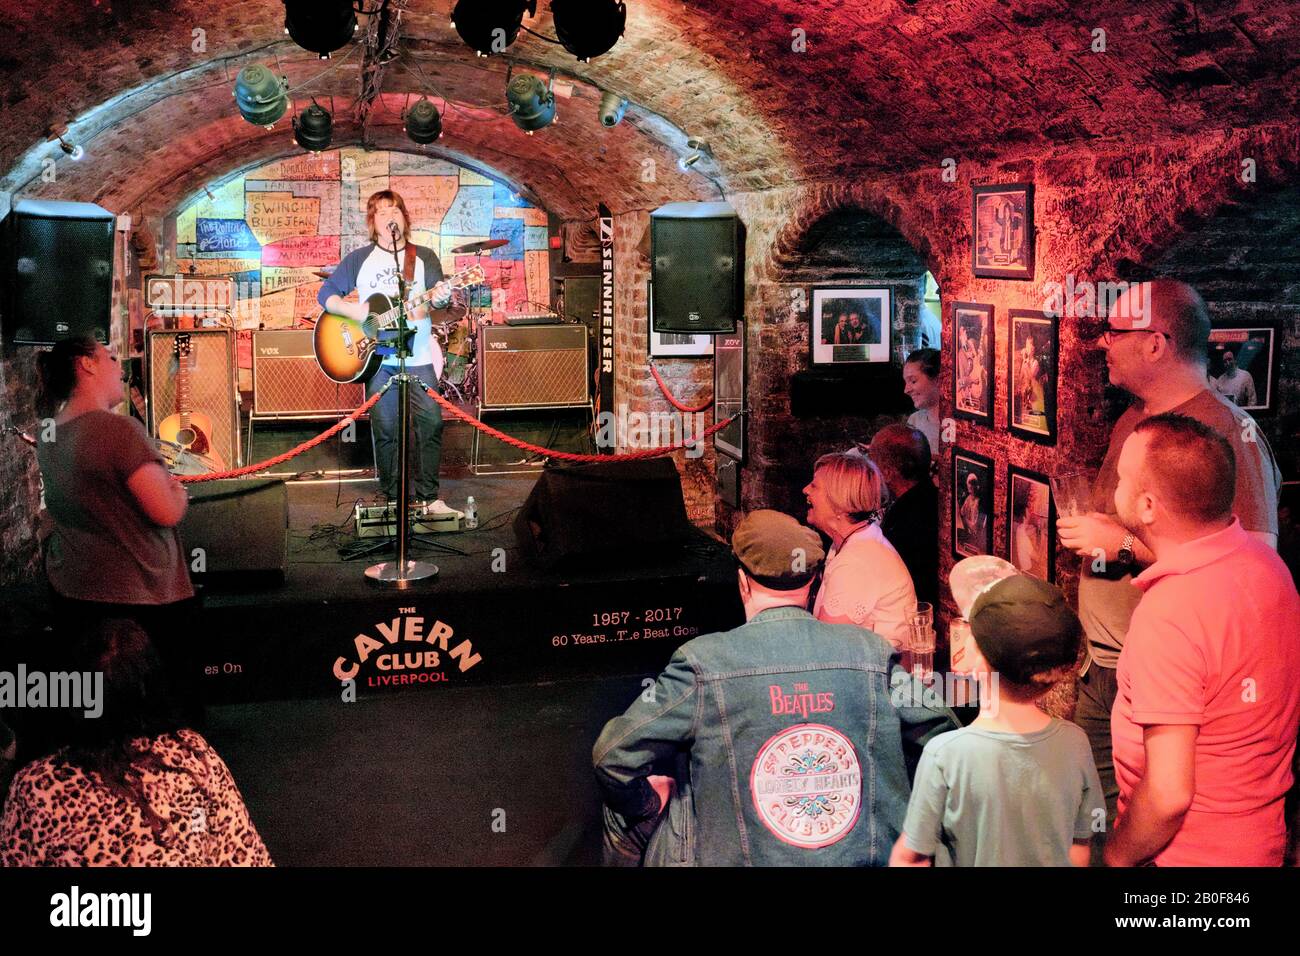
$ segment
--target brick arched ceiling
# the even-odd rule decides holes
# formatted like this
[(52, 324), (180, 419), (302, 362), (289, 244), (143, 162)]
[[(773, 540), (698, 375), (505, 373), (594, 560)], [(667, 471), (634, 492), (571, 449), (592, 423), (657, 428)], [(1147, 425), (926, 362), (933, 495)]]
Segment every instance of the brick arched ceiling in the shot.
[[(984, 160), (1042, 146), (1098, 140), (1146, 142), (1202, 130), (1294, 122), (1300, 111), (1300, 5), (1247, 0), (1188, 2), (941, 0), (629, 0), (628, 33), (610, 53), (582, 65), (561, 48), (524, 34), (508, 52), (519, 68), (556, 69), (573, 91), (560, 101), (560, 123), (529, 138), (504, 115), (505, 59), (477, 59), (449, 26), (450, 0), (407, 0), (402, 32), (404, 52), (452, 104), (438, 148), (500, 172), (565, 218), (587, 217), (598, 199), (618, 210), (653, 206), (670, 199), (716, 197), (713, 181), (675, 167), (687, 134), (708, 139), (717, 163), (697, 166), (730, 191), (939, 165), (943, 159)], [(116, 209), (168, 207), (207, 180), (293, 149), (285, 123), (270, 134), (237, 118), (230, 95), (234, 74), (249, 62), (278, 63), (295, 85), (318, 74), (323, 64), (291, 45), (282, 32), (280, 0), (4, 0), (0, 46), (5, 123), (0, 126), (0, 189), (94, 200)], [(396, 97), (374, 113), (366, 136), (379, 147), (403, 145), (396, 104), (423, 85), (411, 70), (389, 67), (383, 89)], [(336, 144), (361, 141), (363, 131), (348, 119), (359, 84), (356, 57), (310, 88), (335, 98)], [(58, 161), (56, 183), (41, 182), (41, 158), (62, 155), (45, 140), (50, 125), (61, 121), (87, 150), (81, 164)], [(594, 107), (603, 87), (627, 96), (634, 104), (624, 124), (609, 131), (598, 124)], [(554, 30), (544, 9), (529, 25), (545, 34)], [(1093, 52), (1098, 30), (1105, 31), (1106, 52)]]

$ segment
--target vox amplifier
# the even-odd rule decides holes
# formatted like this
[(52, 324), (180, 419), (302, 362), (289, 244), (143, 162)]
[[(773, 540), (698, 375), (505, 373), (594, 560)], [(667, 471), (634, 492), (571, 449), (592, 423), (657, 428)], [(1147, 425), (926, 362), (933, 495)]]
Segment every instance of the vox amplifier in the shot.
[(484, 409), (557, 408), (590, 405), (588, 362), (588, 328), (581, 324), (551, 324), (526, 326), (481, 326), (479, 346), (480, 404)]

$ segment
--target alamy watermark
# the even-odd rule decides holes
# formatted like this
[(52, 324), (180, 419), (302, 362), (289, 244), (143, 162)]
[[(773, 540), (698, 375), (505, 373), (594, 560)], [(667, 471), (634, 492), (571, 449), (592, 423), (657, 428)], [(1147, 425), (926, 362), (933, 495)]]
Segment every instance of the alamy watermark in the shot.
[(1093, 318), (1114, 318), (1132, 321), (1133, 327), (1142, 328), (1151, 321), (1152, 307), (1151, 285), (1146, 283), (1121, 281), (1094, 281), (1078, 279), (1073, 273), (1067, 273), (1062, 282), (1048, 281), (1042, 284), (1042, 311), (1050, 317)]
[(595, 445), (602, 449), (616, 449), (620, 444), (630, 449), (645, 449), (685, 443), (686, 458), (700, 458), (704, 453), (704, 443), (701, 439), (706, 429), (705, 416), (703, 412), (682, 413), (677, 411), (629, 412), (627, 404), (619, 404), (617, 413), (606, 410), (597, 415)]
[(28, 671), (25, 664), (18, 664), (16, 672), (0, 671), (0, 708), (54, 708), (81, 709), (87, 718), (99, 718), (103, 711), (103, 672), (60, 672)]

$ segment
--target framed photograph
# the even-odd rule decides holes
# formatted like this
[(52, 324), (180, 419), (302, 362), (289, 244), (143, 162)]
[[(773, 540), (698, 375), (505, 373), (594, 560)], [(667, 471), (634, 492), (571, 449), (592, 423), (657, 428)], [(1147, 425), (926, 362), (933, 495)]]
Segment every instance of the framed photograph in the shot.
[(1008, 426), (1013, 434), (1046, 444), (1055, 444), (1056, 432), (1058, 373), (1058, 320), (1039, 311), (1010, 310), (1008, 354)]
[(1028, 280), (1034, 277), (1033, 184), (999, 184), (993, 185), (973, 186), (972, 241), (972, 267), (974, 276)]
[(1207, 370), (1211, 387), (1245, 411), (1255, 414), (1267, 414), (1275, 411), (1280, 352), (1277, 328), (1261, 324), (1236, 324), (1212, 322), (1208, 351)]
[(871, 363), (886, 363), (890, 361), (890, 338), (892, 322), (892, 296), (890, 288), (826, 288), (813, 290), (810, 337), (812, 366)]
[(984, 456), (957, 448), (954, 450), (952, 479), (952, 550), (954, 560), (981, 554), (992, 554), (993, 541), (994, 487), (994, 466), (992, 460)]
[[(714, 422), (721, 422), (744, 408), (744, 347), (743, 332), (734, 332), (715, 335), (714, 354)], [(715, 450), (740, 462), (744, 457), (744, 417), (713, 434)]]
[(707, 333), (692, 333), (658, 332), (654, 331), (653, 294), (653, 282), (648, 282), (647, 287), (647, 298), (649, 341), (649, 357), (699, 358), (712, 356), (714, 349), (714, 335)]
[(1022, 572), (1050, 583), (1055, 580), (1056, 514), (1050, 491), (1049, 479), (1044, 474), (1009, 465), (1007, 472), (1008, 560)]
[(953, 325), (954, 329), (952, 358), (954, 371), (953, 407), (955, 416), (975, 421), (988, 426), (993, 426), (995, 335), (993, 316), (993, 306), (974, 303), (956, 302), (953, 306)]

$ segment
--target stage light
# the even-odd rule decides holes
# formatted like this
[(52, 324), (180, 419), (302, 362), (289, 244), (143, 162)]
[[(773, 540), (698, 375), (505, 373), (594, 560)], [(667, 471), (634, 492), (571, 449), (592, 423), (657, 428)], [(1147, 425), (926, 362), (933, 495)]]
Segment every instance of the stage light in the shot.
[(509, 105), (511, 118), (520, 129), (530, 134), (549, 125), (554, 121), (556, 113), (556, 105), (553, 93), (539, 78), (532, 74), (522, 73), (510, 79), (507, 88), (507, 101)]
[(440, 137), (442, 130), (442, 120), (434, 104), (423, 96), (406, 110), (404, 118), (406, 134), (414, 142), (422, 145), (432, 143)]
[(60, 148), (67, 156), (74, 161), (78, 161), (82, 159), (84, 155), (84, 149), (78, 144), (66, 142), (62, 136), (57, 136)]
[(713, 155), (711, 148), (705, 140), (697, 138), (688, 138), (687, 147), (692, 151), (678, 161), (679, 168), (683, 171), (688, 171), (698, 163), (706, 158), (712, 159)]
[(605, 92), (601, 99), (598, 114), (602, 124), (606, 127), (612, 127), (618, 125), (624, 117), (628, 101), (613, 93)]
[(624, 33), (626, 22), (626, 5), (620, 0), (551, 0), (551, 10), (557, 36), (563, 47), (580, 60), (585, 62), (610, 50)]
[(332, 116), (328, 111), (321, 107), (313, 100), (312, 105), (303, 110), (294, 121), (294, 137), (296, 142), (305, 149), (312, 152), (319, 152), (329, 148), (332, 136)]
[(237, 75), (233, 94), (242, 117), (248, 122), (269, 128), (284, 114), (288, 107), (288, 83), (286, 78), (274, 76), (269, 69), (259, 64), (253, 64), (240, 71)]
[(536, 15), (536, 0), (458, 0), (452, 12), (451, 22), (463, 41), (476, 51), (479, 56), (487, 56), (503, 52), (515, 41), (521, 28), (525, 11), (530, 16)]
[(285, 31), (297, 45), (319, 55), (322, 59), (351, 42), (357, 26), (352, 0), (284, 0), (285, 10)]

